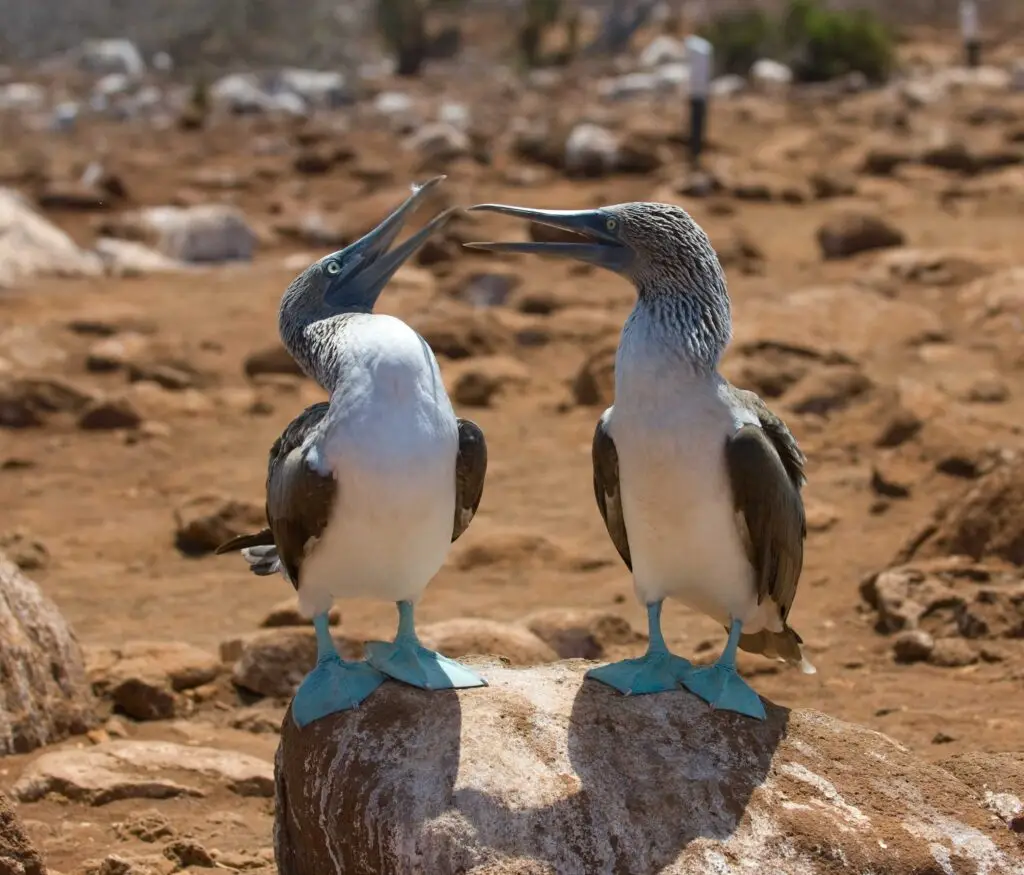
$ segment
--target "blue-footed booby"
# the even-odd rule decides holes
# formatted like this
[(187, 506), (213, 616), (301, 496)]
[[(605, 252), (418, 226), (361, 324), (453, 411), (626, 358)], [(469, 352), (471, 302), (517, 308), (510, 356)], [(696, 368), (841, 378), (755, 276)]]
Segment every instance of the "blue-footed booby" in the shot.
[[(414, 330), (395, 317), (372, 313), (381, 291), (400, 266), (453, 212), (443, 212), (405, 242), (388, 251), (407, 218), (424, 194), (445, 177), (438, 177), (421, 186), (374, 230), (348, 247), (316, 261), (290, 284), (280, 303), (279, 331), (284, 344), (303, 370), (329, 393), (330, 401), (311, 405), (289, 424), (270, 450), (266, 505), (268, 529), (228, 541), (217, 552), (240, 548), (255, 574), (282, 573), (296, 588), (302, 613), (313, 618), (318, 647), (318, 664), (301, 683), (291, 707), (300, 728), (325, 715), (357, 706), (389, 676), (422, 689), (481, 687), (486, 682), (462, 665), (422, 646), (415, 633), (414, 605), (445, 560), (450, 546), (471, 522), (482, 496), (487, 460), (484, 434), (474, 423), (456, 417), (431, 348)], [(328, 612), (336, 596), (384, 598), (398, 603), (399, 623), (394, 642), (368, 642), (365, 661), (349, 662), (339, 656), (329, 632)]]
[[(718, 364), (731, 338), (730, 302), (723, 270), (705, 231), (679, 206), (654, 203), (627, 203), (580, 211), (531, 209), (484, 203), (469, 209), (503, 213), (577, 233), (579, 242), (466, 244), (479, 249), (570, 257), (614, 271), (634, 282), (637, 301), (623, 327), (615, 359), (615, 402), (600, 417), (592, 444), (595, 497), (613, 544), (632, 573), (635, 591), (648, 608), (649, 648), (645, 656), (596, 668), (588, 675), (626, 694), (657, 693), (683, 686), (715, 707), (764, 719), (764, 703), (736, 671), (736, 647), (796, 664), (809, 674), (815, 670), (803, 656), (800, 637), (787, 623), (802, 565), (806, 529), (801, 493), (804, 457), (793, 435), (754, 393), (735, 388), (718, 373)], [(715, 665), (698, 668), (668, 650), (661, 629), (661, 605), (670, 596), (724, 624), (729, 640)]]

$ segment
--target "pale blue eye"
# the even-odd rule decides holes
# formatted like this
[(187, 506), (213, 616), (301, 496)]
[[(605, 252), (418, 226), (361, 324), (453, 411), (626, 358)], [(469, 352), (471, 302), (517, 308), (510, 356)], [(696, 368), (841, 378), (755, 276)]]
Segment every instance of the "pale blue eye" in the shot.
[(326, 270), (329, 275), (337, 275), (341, 269), (340, 265), (336, 262), (331, 261), (326, 266)]
[(608, 231), (612, 231), (616, 230), (618, 224), (617, 220), (613, 218), (609, 218), (606, 222), (606, 228)]

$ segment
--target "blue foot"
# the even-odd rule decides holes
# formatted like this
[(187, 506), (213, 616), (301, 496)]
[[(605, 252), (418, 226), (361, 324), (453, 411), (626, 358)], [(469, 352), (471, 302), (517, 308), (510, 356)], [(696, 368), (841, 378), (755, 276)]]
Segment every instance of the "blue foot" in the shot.
[(430, 690), (473, 688), (487, 685), (484, 679), (461, 664), (423, 646), (416, 637), (413, 620), (413, 605), (409, 602), (399, 602), (399, 628), (394, 642), (373, 641), (365, 645), (366, 660), (371, 666), (390, 677), (415, 687)]
[(363, 701), (384, 682), (385, 676), (365, 662), (351, 662), (342, 660), (338, 655), (319, 660), (316, 667), (304, 678), (292, 702), (292, 715), (297, 725), (301, 728), (327, 715), (353, 708)]
[(636, 659), (629, 659), (592, 669), (586, 673), (586, 677), (599, 681), (612, 687), (625, 695), (639, 695), (676, 690), (692, 670), (692, 665), (685, 659), (666, 651), (649, 651), (643, 657)]
[(396, 640), (392, 643), (383, 641), (369, 642), (365, 647), (367, 662), (376, 669), (390, 677), (416, 687), (429, 690), (456, 689), (486, 686), (486, 682), (478, 675), (457, 662), (424, 647), (417, 641)]
[(687, 689), (711, 705), (714, 709), (731, 711), (762, 720), (766, 718), (766, 711), (758, 695), (739, 675), (734, 667), (716, 664), (708, 667), (697, 668), (682, 682)]
[(363, 661), (353, 662), (342, 660), (331, 637), (327, 612), (315, 616), (313, 621), (317, 640), (317, 664), (302, 681), (292, 702), (292, 715), (296, 725), (301, 728), (327, 715), (353, 708), (364, 700), (385, 681), (385, 676)]
[(727, 644), (717, 663), (709, 667), (695, 668), (683, 682), (686, 688), (716, 709), (732, 711), (763, 721), (766, 716), (766, 711), (758, 695), (737, 673), (735, 659), (742, 628), (741, 620), (732, 620)]
[(678, 689), (680, 683), (692, 670), (692, 665), (685, 659), (671, 653), (666, 646), (661, 630), (661, 601), (647, 604), (649, 635), (649, 645), (647, 653), (638, 659), (629, 659), (596, 668), (587, 672), (587, 677), (609, 685), (625, 695), (636, 695), (663, 692)]

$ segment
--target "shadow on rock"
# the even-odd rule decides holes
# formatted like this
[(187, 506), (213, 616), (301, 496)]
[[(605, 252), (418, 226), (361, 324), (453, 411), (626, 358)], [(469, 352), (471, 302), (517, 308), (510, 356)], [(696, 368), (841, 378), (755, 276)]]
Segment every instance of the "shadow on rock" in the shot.
[[(658, 871), (678, 860), (684, 849), (696, 839), (728, 840), (735, 832), (754, 790), (766, 780), (775, 752), (786, 733), (789, 711), (766, 702), (769, 717), (762, 723), (730, 712), (716, 712), (684, 690), (653, 696), (625, 697), (595, 681), (582, 682), (574, 699), (565, 737), (572, 774), (559, 774), (564, 793), (546, 806), (518, 808), (515, 788), (505, 787), (499, 795), (468, 789), (456, 792), (456, 804), (472, 823), (478, 843), (512, 857), (528, 852), (530, 858), (548, 863), (554, 872), (641, 873)], [(542, 742), (527, 720), (515, 729), (525, 743)]]

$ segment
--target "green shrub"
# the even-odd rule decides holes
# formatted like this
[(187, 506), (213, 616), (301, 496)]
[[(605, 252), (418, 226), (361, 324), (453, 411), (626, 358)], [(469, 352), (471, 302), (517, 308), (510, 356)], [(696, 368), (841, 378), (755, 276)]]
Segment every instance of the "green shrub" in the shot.
[(767, 14), (760, 10), (751, 9), (723, 14), (715, 18), (698, 33), (714, 46), (716, 68), (720, 74), (746, 75), (754, 62), (773, 53), (775, 38), (775, 26)]
[(714, 19), (700, 32), (715, 48), (717, 70), (723, 73), (747, 74), (752, 64), (760, 58), (773, 57), (790, 65), (797, 80), (807, 82), (825, 81), (853, 72), (861, 72), (871, 81), (883, 81), (891, 71), (895, 57), (895, 38), (878, 17), (867, 10), (842, 11), (825, 9), (820, 0), (791, 0), (783, 14), (776, 19), (758, 10), (728, 13)]
[(860, 72), (870, 81), (880, 82), (886, 79), (893, 67), (895, 52), (893, 35), (875, 15), (865, 10), (832, 11), (822, 8), (817, 0), (792, 0), (783, 22), (783, 40), (796, 80), (808, 82), (826, 81), (853, 72)]
[(427, 55), (428, 42), (424, 9), (421, 0), (377, 0), (377, 26), (386, 45), (395, 58), (397, 74), (401, 76), (414, 76), (418, 74)]

